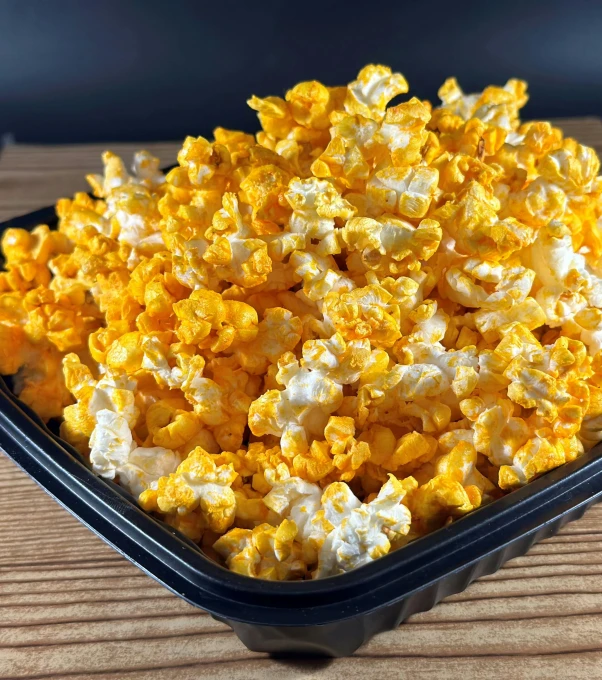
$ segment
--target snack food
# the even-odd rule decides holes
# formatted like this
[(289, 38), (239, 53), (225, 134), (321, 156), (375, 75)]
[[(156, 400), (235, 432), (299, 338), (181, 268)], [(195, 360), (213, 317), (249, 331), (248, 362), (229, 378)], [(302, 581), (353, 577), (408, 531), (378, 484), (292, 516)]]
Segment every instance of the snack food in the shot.
[(435, 529), (576, 456), (598, 440), (602, 415), (600, 383), (602, 300), (598, 266), (600, 185), (597, 156), (547, 123), (518, 123), (518, 109), (526, 102), (525, 85), (517, 81), (467, 97), (449, 80), (439, 92), (444, 105), (436, 109), (415, 99), (387, 109), (389, 99), (408, 90), (404, 79), (383, 66), (368, 66), (347, 89), (302, 82), (282, 98), (251, 99), (264, 129), (256, 137), (217, 128), (214, 143), (188, 137), (179, 155), (179, 167), (163, 177), (157, 160), (142, 152), (135, 157), (133, 177), (114, 154), (105, 153), (105, 176), (89, 178), (98, 201), (82, 194), (58, 202), (59, 230), (7, 231), (2, 242), (7, 271), (0, 276), (0, 373), (15, 374), (15, 389), (44, 419), (63, 416), (62, 435), (88, 457), (97, 474), (117, 479), (151, 511), (221, 557), (230, 569), (256, 577), (282, 579), (330, 576), (354, 568)]

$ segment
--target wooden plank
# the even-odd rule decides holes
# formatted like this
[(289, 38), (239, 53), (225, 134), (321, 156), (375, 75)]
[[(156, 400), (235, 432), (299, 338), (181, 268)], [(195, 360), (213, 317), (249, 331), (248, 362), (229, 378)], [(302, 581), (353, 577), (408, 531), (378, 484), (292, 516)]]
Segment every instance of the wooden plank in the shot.
[[(482, 578), (460, 594), (451, 596), (431, 611), (413, 617), (398, 629), (378, 636), (349, 659), (324, 660), (274, 659), (248, 651), (227, 627), (168, 592), (111, 549), (53, 501), (4, 456), (0, 454), (0, 678), (54, 678), (114, 680), (184, 680), (202, 678), (230, 679), (319, 677), (350, 680), (379, 677), (480, 680), (484, 678), (543, 679), (560, 676), (588, 680), (602, 676), (602, 506), (592, 508), (583, 519), (566, 527), (560, 534), (533, 547), (529, 554), (510, 562), (496, 574)], [(81, 175), (100, 170), (100, 145), (82, 147), (7, 147), (0, 158), (0, 220), (51, 203), (55, 198), (85, 188)], [(602, 121), (595, 119), (561, 121), (565, 133), (602, 150)], [(174, 160), (178, 144), (108, 145), (118, 153), (130, 154), (141, 146), (159, 154), (166, 164)]]
[(99, 144), (80, 146), (32, 146), (10, 145), (3, 150), (0, 156), (0, 221), (50, 205), (54, 204), (59, 197), (70, 196), (77, 191), (89, 191), (89, 186), (85, 179), (85, 174), (102, 172), (101, 154), (105, 149), (109, 149), (120, 155), (129, 168), (134, 152), (141, 149), (146, 149), (160, 158), (162, 166), (166, 167), (175, 163), (180, 144), (175, 142), (161, 143), (131, 143)]

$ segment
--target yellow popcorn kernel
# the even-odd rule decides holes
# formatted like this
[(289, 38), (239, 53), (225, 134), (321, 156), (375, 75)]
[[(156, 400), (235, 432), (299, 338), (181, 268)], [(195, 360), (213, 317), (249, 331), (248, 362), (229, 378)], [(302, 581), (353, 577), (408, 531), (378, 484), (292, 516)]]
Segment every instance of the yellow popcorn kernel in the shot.
[(252, 577), (278, 581), (302, 578), (306, 571), (306, 566), (302, 560), (301, 546), (295, 540), (297, 528), (293, 521), (285, 519), (277, 528), (266, 523), (252, 529), (233, 529), (216, 541), (213, 547), (224, 560), (231, 571)]
[(33, 349), (28, 340), (24, 330), (21, 326), (0, 322), (0, 374), (5, 375), (14, 375), (27, 360), (30, 354)]
[(529, 482), (536, 477), (565, 463), (572, 460), (583, 452), (583, 446), (576, 438), (560, 440), (552, 436), (551, 430), (538, 432), (536, 437), (529, 439), (515, 454), (512, 465), (500, 466), (499, 477), (499, 486), (504, 490), (510, 490)]
[(266, 481), (263, 473), (266, 471), (274, 471), (278, 469), (283, 465), (290, 474), (290, 467), (292, 464), (292, 459), (283, 457), (280, 446), (269, 446), (262, 442), (249, 442), (247, 450), (243, 455), (246, 467), (253, 475), (252, 486), (255, 490), (263, 494), (268, 493), (272, 487)]
[(199, 507), (204, 519), (211, 530), (222, 533), (231, 525), (234, 519), (236, 501), (234, 493), (230, 487), (236, 478), (237, 474), (230, 465), (217, 466), (207, 452), (198, 447), (180, 464), (175, 472), (166, 477), (161, 477), (158, 482), (152, 483), (149, 492), (143, 492), (140, 498), (140, 504), (145, 509), (157, 509), (161, 512), (168, 513), (176, 510), (185, 515)]
[(264, 132), (277, 139), (283, 139), (288, 136), (295, 124), (288, 105), (284, 100), (278, 97), (269, 97), (262, 99), (254, 96), (246, 102), (250, 108), (258, 112), (259, 121)]
[(405, 94), (408, 90), (408, 85), (404, 77), (400, 74), (392, 73), (391, 69), (385, 66), (377, 65), (368, 65), (359, 72), (357, 79), (348, 85), (344, 106), (346, 111), (351, 114), (358, 114), (374, 120), (379, 121), (384, 117), (387, 104), (393, 98), (399, 94)]
[(107, 206), (101, 201), (96, 201), (85, 193), (80, 192), (75, 194), (73, 200), (67, 199), (60, 199), (56, 205), (56, 211), (59, 218), (59, 231), (73, 243), (79, 245), (85, 245), (93, 234), (101, 234), (107, 236), (114, 236), (111, 222), (102, 215)]
[(417, 432), (411, 432), (401, 437), (397, 442), (395, 450), (390, 458), (382, 462), (380, 466), (389, 471), (396, 471), (399, 467), (404, 467), (404, 473), (429, 461), (435, 454), (437, 450), (437, 442), (431, 435), (424, 435)]
[(507, 398), (487, 399), (490, 403), (486, 404), (482, 397), (473, 397), (463, 400), (460, 404), (461, 411), (474, 425), (474, 445), (477, 451), (487, 456), (493, 465), (500, 466), (511, 461), (515, 453), (529, 439), (530, 429), (527, 423), (521, 418), (514, 415), (514, 404)]
[(472, 510), (474, 506), (469, 495), (460, 482), (450, 478), (446, 475), (438, 475), (414, 491), (410, 497), (409, 504), (412, 515), (412, 523), (417, 534), (422, 535), (430, 532), (442, 526), (451, 518), (463, 516)]
[(102, 159), (104, 167), (104, 175), (87, 175), (86, 178), (92, 188), (95, 195), (101, 198), (105, 197), (115, 188), (127, 182), (128, 174), (121, 158), (115, 154), (109, 151), (105, 151), (102, 155)]
[(545, 226), (552, 220), (563, 218), (567, 209), (567, 198), (565, 192), (559, 187), (540, 177), (536, 179), (525, 188), (517, 192), (511, 192), (508, 197), (508, 202), (504, 212), (525, 224), (537, 227)]
[(106, 354), (106, 363), (110, 368), (122, 370), (129, 374), (133, 373), (141, 368), (144, 353), (141, 345), (142, 339), (141, 333), (137, 331), (133, 331), (124, 334), (115, 340), (110, 346)]
[[(483, 496), (490, 495), (495, 491), (495, 485), (477, 469), (477, 451), (470, 442), (460, 440), (449, 452), (437, 459), (435, 466), (435, 475), (445, 475), (460, 482), (464, 487), (469, 496), (473, 495), (471, 501), (476, 508), (480, 505)], [(478, 489), (478, 495), (468, 489), (472, 487)]]
[(355, 285), (352, 280), (340, 271), (336, 262), (331, 256), (322, 257), (312, 252), (294, 251), (289, 260), (295, 272), (303, 281), (303, 292), (310, 301), (317, 301), (332, 291), (342, 292), (353, 289)]
[[(395, 306), (397, 302), (389, 292), (381, 286), (371, 285), (366, 287), (356, 289), (347, 293), (337, 293), (333, 292), (326, 295), (324, 302), (323, 313), (331, 325), (348, 340), (368, 338), (374, 347), (391, 347), (401, 335), (399, 308)], [(403, 278), (407, 285), (407, 295), (413, 297), (418, 287), (412, 279)]]
[(263, 319), (259, 324), (256, 338), (248, 342), (238, 344), (235, 350), (235, 356), (244, 370), (252, 374), (257, 375), (264, 374), (269, 365), (275, 363), (285, 352), (292, 351), (300, 341), (303, 329), (303, 322), (290, 311), (281, 307), (267, 308), (263, 315)]
[(105, 314), (105, 318), (109, 323), (114, 322), (126, 321), (130, 326), (136, 320), (142, 311), (141, 305), (130, 295), (127, 282), (128, 276), (126, 270), (121, 270), (108, 273), (98, 273), (96, 277), (96, 299), (99, 309)]
[(186, 444), (189, 440), (198, 435), (202, 428), (202, 424), (196, 415), (186, 409), (187, 403), (183, 398), (179, 400), (160, 400), (151, 405), (145, 415), (147, 427), (154, 445), (170, 449), (178, 449)]
[(454, 346), (458, 349), (462, 349), (466, 347), (478, 344), (479, 334), (465, 326), (463, 326), (460, 331), (457, 339)]
[(289, 108), (292, 116), (299, 125), (320, 130), (328, 128), (330, 124), (329, 114), (333, 107), (331, 93), (328, 88), (316, 81), (301, 82), (286, 93), (285, 99), (289, 104)]
[(183, 444), (177, 451), (184, 460), (195, 448), (199, 447), (212, 454), (217, 454), (221, 449), (212, 432), (208, 429), (200, 429), (197, 433)]
[(472, 180), (456, 201), (449, 202), (437, 210), (434, 215), (450, 233), (455, 238), (457, 250), (464, 254), (490, 260), (507, 257), (518, 250), (529, 245), (535, 238), (535, 228), (519, 222), (513, 218), (499, 219), (497, 213), (499, 209), (499, 201), (477, 182)]
[(0, 272), (0, 292), (11, 291), (17, 291), (22, 294), (31, 289), (42, 286), (47, 287), (50, 282), (51, 276), (50, 272), (45, 265), (32, 262), (23, 262), (25, 263), (14, 265), (7, 265), (7, 272)]
[(342, 481), (350, 481), (356, 477), (354, 476), (363, 474), (364, 464), (370, 460), (371, 454), (370, 447), (366, 442), (356, 441), (354, 440), (345, 452), (337, 454), (333, 458), (334, 467), (337, 469), (336, 478)]
[(555, 184), (568, 193), (583, 193), (588, 191), (600, 168), (600, 162), (594, 149), (580, 144), (571, 139), (565, 139), (562, 148), (551, 151), (540, 159), (538, 168), (543, 178)]
[(225, 175), (229, 171), (231, 162), (227, 148), (219, 144), (212, 144), (202, 137), (187, 137), (178, 155), (178, 162), (182, 168), (186, 169), (189, 181), (194, 186), (202, 186), (210, 181), (216, 174)]
[(333, 470), (336, 464), (336, 455), (334, 462), (333, 460), (328, 442), (320, 442), (316, 440), (310, 446), (307, 452), (298, 453), (292, 460), (292, 464), (294, 475), (310, 482), (318, 482), (328, 476)]
[(163, 518), (166, 523), (179, 531), (195, 543), (199, 543), (206, 529), (206, 522), (201, 511), (197, 510), (186, 515), (182, 515), (176, 512), (167, 514)]
[(172, 257), (169, 252), (163, 251), (164, 252), (155, 253), (151, 258), (142, 260), (130, 273), (128, 281), (128, 289), (130, 293), (140, 304), (144, 304), (145, 291), (149, 282), (155, 278), (172, 270)]
[(290, 182), (288, 190), (284, 195), (293, 210), (290, 220), (290, 230), (294, 233), (304, 234), (306, 239), (317, 239), (321, 242), (316, 251), (319, 255), (328, 255), (340, 252), (340, 248), (335, 229), (335, 217), (345, 221), (355, 214), (356, 210), (349, 202), (344, 199), (330, 182), (314, 178), (303, 180), (295, 178)]
[(391, 429), (378, 424), (374, 424), (360, 434), (358, 438), (358, 441), (367, 443), (371, 452), (370, 463), (380, 467), (393, 456), (397, 445), (397, 439)]
[(534, 330), (545, 324), (546, 319), (545, 314), (537, 301), (534, 298), (528, 297), (522, 302), (520, 302), (505, 310), (493, 311), (481, 310), (475, 313), (475, 322), (478, 329), (485, 341), (490, 342), (494, 341), (499, 338), (501, 334), (509, 325), (520, 322), (530, 330)]
[(371, 206), (369, 210), (377, 216), (383, 213), (394, 213), (413, 219), (425, 217), (437, 190), (439, 175), (437, 169), (422, 166), (412, 167), (403, 167), (390, 167), (376, 172), (367, 184), (366, 189), (366, 194)]
[(25, 364), (16, 374), (13, 383), (14, 392), (22, 401), (33, 409), (44, 421), (61, 416), (65, 407), (71, 404), (73, 400), (63, 380), (61, 368), (62, 356), (55, 346), (50, 345), (31, 352)]
[[(248, 423), (252, 433), (257, 436), (270, 434), (282, 437), (281, 443), (284, 454), (291, 457), (308, 449), (307, 435), (321, 436), (329, 414), (337, 410), (343, 399), (341, 382), (355, 382), (357, 365), (353, 346), (347, 347), (340, 336), (329, 347), (319, 341), (308, 341), (304, 346), (304, 361), (302, 366), (291, 352), (287, 352), (279, 359), (276, 380), (286, 388), (281, 391), (276, 389), (265, 392), (250, 405), (248, 417)], [(328, 365), (331, 361), (335, 362), (337, 374), (330, 378), (328, 369), (321, 363)], [(368, 356), (363, 346), (361, 353), (363, 361)], [(340, 357), (335, 356), (339, 351), (343, 351)]]
[(272, 233), (278, 226), (286, 223), (290, 215), (290, 211), (282, 199), (291, 179), (290, 173), (274, 165), (269, 164), (253, 168), (240, 185), (241, 192), (240, 194), (241, 200), (253, 207), (252, 220), (253, 229), (257, 234)]
[(491, 189), (493, 182), (501, 180), (501, 172), (497, 167), (489, 165), (478, 159), (466, 154), (462, 154), (458, 153), (448, 159), (445, 157), (441, 157), (440, 162), (441, 168), (439, 174), (439, 188), (449, 194), (459, 194), (466, 189), (471, 181), (475, 181), (482, 186)]
[(257, 396), (258, 386), (241, 368), (234, 368), (230, 359), (214, 360), (205, 377), (205, 360), (198, 355), (191, 358), (184, 370), (184, 378), (181, 388), (186, 398), (193, 406), (195, 412), (204, 424), (210, 427), (217, 442), (223, 449), (232, 451), (240, 448), (247, 423), (247, 415), (252, 400)]
[(348, 417), (330, 416), (324, 430), (324, 434), (327, 442), (330, 446), (333, 454), (336, 455), (344, 451), (355, 435), (355, 425), (353, 419)]
[(390, 153), (391, 159), (394, 165), (399, 166), (416, 164), (421, 158), (421, 150), (427, 142), (428, 134), (425, 127), (431, 118), (431, 111), (425, 103), (413, 97), (409, 101), (387, 109), (384, 120), (381, 124), (375, 136), (375, 142), (386, 145)]
[(333, 137), (320, 156), (311, 164), (311, 171), (314, 176), (320, 178), (330, 178), (335, 179), (347, 188), (361, 189), (363, 181), (368, 179), (370, 172), (370, 167), (358, 146), (354, 143), (341, 137)]
[(561, 148), (563, 139), (562, 130), (555, 128), (549, 122), (539, 121), (522, 123), (518, 131), (520, 135), (524, 136), (523, 144), (528, 148), (530, 153), (534, 154), (538, 158), (555, 149)]
[(189, 298), (173, 304), (173, 310), (179, 321), (176, 331), (179, 339), (185, 343), (211, 349), (215, 352), (223, 351), (233, 344), (252, 341), (258, 333), (258, 320), (257, 313), (249, 304), (228, 300), (224, 301), (218, 293), (206, 290), (198, 290), (192, 292)]
[(201, 257), (207, 264), (212, 265), (215, 276), (245, 287), (250, 287), (264, 283), (272, 269), (272, 263), (267, 251), (267, 245), (263, 240), (255, 238), (255, 234), (241, 213), (236, 195), (231, 193), (225, 193), (222, 200), (223, 207), (214, 214), (211, 227), (205, 232), (205, 237), (211, 242)]
[(30, 232), (22, 229), (10, 228), (3, 232), (0, 246), (7, 265), (15, 265), (29, 262), (44, 266), (54, 255), (71, 252), (72, 247), (65, 235), (56, 231), (51, 231), (47, 225), (39, 225)]
[(442, 238), (442, 232), (438, 222), (431, 219), (423, 219), (417, 227), (390, 214), (376, 219), (358, 217), (350, 219), (341, 231), (342, 238), (349, 252), (357, 251), (364, 270), (383, 271), (384, 274), (402, 274), (417, 267), (419, 260), (428, 260), (436, 251)]
[(28, 319), (25, 329), (27, 335), (34, 343), (46, 338), (63, 352), (80, 347), (84, 344), (89, 334), (99, 326), (99, 313), (95, 306), (87, 303), (83, 295), (74, 301), (67, 296), (58, 294), (49, 289), (40, 287), (27, 292), (23, 300), (24, 309), (28, 312)]
[(465, 95), (459, 86), (455, 78), (448, 78), (439, 90), (438, 94), (443, 103), (442, 108), (463, 119), (468, 120), (474, 117), (492, 125), (508, 130), (514, 130), (518, 125), (518, 111), (528, 100), (526, 93), (527, 84), (523, 81), (514, 79), (509, 80), (504, 87), (488, 86), (482, 93)]
[(236, 524), (245, 528), (252, 528), (263, 523), (272, 523), (268, 521), (273, 519), (273, 512), (264, 504), (262, 496), (250, 488), (235, 489), (236, 503)]

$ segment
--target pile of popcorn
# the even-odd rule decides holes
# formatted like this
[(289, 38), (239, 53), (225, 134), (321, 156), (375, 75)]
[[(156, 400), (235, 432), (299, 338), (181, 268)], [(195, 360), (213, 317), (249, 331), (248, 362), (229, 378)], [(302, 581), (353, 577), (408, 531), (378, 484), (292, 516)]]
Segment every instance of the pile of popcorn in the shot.
[(83, 193), (58, 201), (59, 229), (6, 230), (2, 242), (6, 270), (0, 274), (0, 373), (13, 376), (14, 391), (45, 420), (62, 417), (61, 435), (87, 457), (97, 475), (120, 482), (140, 503), (234, 571), (254, 577), (279, 580), (330, 577), (371, 561), (578, 457), (602, 438), (602, 186), (597, 155), (546, 122), (519, 123), (518, 112), (527, 100), (526, 83), (516, 80), (466, 96), (453, 78), (440, 88), (441, 107), (413, 98), (388, 108), (390, 100), (409, 91), (404, 77), (383, 66), (368, 65), (348, 87), (327, 87), (316, 81), (300, 83), (282, 97), (250, 98), (263, 129), (255, 136), (218, 127), (214, 141), (188, 137), (178, 155), (178, 167), (163, 175), (158, 160), (145, 152), (136, 153), (131, 176), (118, 156), (106, 151), (104, 176), (89, 176), (95, 199)]

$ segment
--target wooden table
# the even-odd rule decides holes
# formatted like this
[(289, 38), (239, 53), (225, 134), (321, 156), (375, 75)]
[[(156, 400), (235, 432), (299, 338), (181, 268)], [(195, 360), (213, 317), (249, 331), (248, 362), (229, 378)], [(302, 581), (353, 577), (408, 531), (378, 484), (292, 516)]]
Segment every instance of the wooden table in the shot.
[[(429, 612), (416, 615), (396, 630), (376, 637), (351, 658), (332, 660), (274, 660), (265, 655), (249, 652), (227, 627), (168, 592), (111, 549), (53, 501), (6, 457), (0, 454), (0, 678), (138, 679), (257, 678), (369, 678), (490, 679), (581, 678), (589, 680), (602, 677), (602, 506), (591, 509), (583, 519), (566, 527), (559, 535), (535, 546), (527, 556), (513, 560), (495, 575), (480, 579), (461, 594), (449, 598)], [(0, 220), (52, 203), (57, 198), (85, 188), (84, 173), (99, 170), (101, 146), (49, 147), (7, 147), (0, 158)], [(562, 121), (565, 131), (602, 151), (602, 122), (596, 119)], [(167, 164), (174, 161), (177, 144), (147, 144)], [(115, 145), (110, 148), (130, 159), (134, 145)]]

